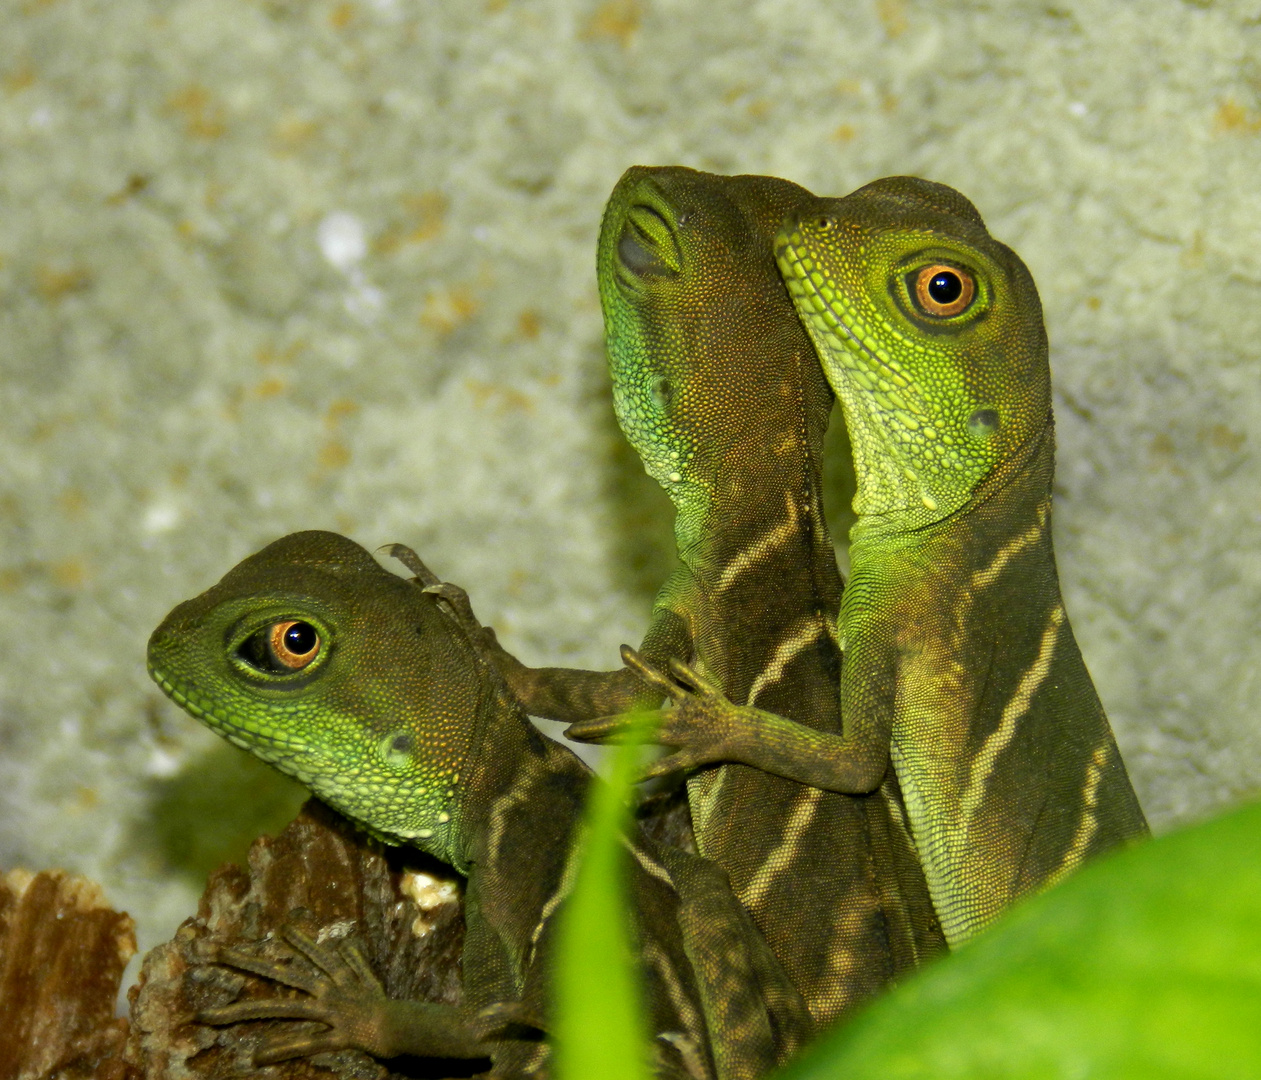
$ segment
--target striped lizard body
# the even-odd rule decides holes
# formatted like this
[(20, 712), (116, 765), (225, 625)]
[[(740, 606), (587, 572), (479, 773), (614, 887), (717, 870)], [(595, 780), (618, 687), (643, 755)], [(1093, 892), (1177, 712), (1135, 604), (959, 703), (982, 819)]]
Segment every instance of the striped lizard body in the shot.
[(858, 478), (850, 566), (839, 622), (845, 655), (840, 694), (844, 735), (821, 735), (760, 710), (734, 707), (693, 678), (661, 739), (679, 747), (674, 765), (735, 759), (835, 791), (864, 792), (878, 785), (891, 756), (937, 912), (950, 945), (965, 941), (1019, 897), (1049, 885), (1098, 852), (1147, 834), (1146, 823), (1064, 610), (1052, 548), (1050, 515), (1054, 446), (1047, 344), (1036, 287), (1019, 257), (989, 236), (974, 206), (952, 189), (915, 178), (897, 177), (875, 182), (843, 199), (808, 200), (788, 215), (775, 244), (781, 272), (846, 414)]
[[(604, 216), (598, 252), (598, 270), (616, 414), (628, 439), (675, 504), (678, 566), (659, 594), (641, 653), (650, 664), (687, 659), (735, 700), (774, 710), (821, 731), (840, 733), (837, 693), (840, 654), (834, 637), (842, 586), (820, 498), (822, 441), (834, 400), (775, 268), (771, 243), (782, 216), (809, 193), (785, 181), (763, 177), (719, 177), (681, 168), (632, 168), (615, 187)], [(892, 777), (874, 796), (858, 798), (809, 787), (738, 763), (703, 769), (687, 781), (692, 821), (699, 852), (719, 863), (820, 1023), (831, 1020), (943, 945)], [(514, 668), (504, 670), (532, 713), (573, 721), (619, 712), (636, 699), (656, 704), (661, 692), (633, 681), (633, 674)], [(571, 728), (577, 737), (600, 736), (602, 721)]]

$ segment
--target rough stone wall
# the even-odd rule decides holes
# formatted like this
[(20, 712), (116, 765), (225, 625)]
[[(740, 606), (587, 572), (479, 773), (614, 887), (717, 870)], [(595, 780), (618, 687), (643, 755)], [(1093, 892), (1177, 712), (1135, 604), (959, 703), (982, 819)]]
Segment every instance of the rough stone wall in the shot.
[(836, 195), (886, 173), (916, 173), (960, 187), (1035, 272), (1052, 337), (1060, 438), (1056, 533), (1069, 611), (1153, 823), (1162, 830), (1245, 798), (1258, 789), (1261, 589), (1261, 392), (1261, 3), (934, 3), (927, 0), (770, 0), (712, 5), (693, 0), (18, 0), (0, 7), (0, 755), (0, 866), (61, 867), (104, 881), (111, 902), (136, 914), (142, 945), (161, 939), (190, 911), (208, 865), (295, 810), (302, 797), (255, 770), (161, 698), (144, 676), (144, 640), (164, 613), (269, 540), (294, 528), (332, 527), (368, 545), (405, 541), (443, 575), (470, 588), (478, 613), (529, 661), (613, 667), (619, 641), (637, 641), (670, 555), (669, 507), (619, 440), (607, 395), (592, 255), (603, 199), (630, 163), (680, 163), (721, 172), (771, 172)]

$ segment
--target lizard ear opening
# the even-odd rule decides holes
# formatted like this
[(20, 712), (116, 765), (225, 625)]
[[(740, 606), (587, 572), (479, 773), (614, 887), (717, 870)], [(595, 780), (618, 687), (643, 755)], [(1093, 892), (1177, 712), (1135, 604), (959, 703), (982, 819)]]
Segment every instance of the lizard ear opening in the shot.
[(651, 396), (654, 404), (659, 411), (665, 412), (672, 402), (674, 395), (674, 389), (669, 377), (662, 376), (653, 380), (651, 387)]
[(980, 408), (972, 412), (966, 423), (969, 433), (974, 437), (982, 439), (988, 438), (996, 432), (1000, 425), (1000, 418), (997, 410), (990, 408)]
[(379, 752), (384, 762), (389, 766), (396, 768), (404, 768), (410, 764), (415, 744), (415, 738), (410, 732), (402, 731), (397, 731), (389, 734), (382, 739), (378, 745)]

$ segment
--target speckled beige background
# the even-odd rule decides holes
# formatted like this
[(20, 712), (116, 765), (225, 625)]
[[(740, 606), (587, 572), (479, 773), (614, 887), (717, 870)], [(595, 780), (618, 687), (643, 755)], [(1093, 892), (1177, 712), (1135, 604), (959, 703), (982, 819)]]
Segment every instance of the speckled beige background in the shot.
[(0, 866), (64, 866), (98, 877), (151, 945), (191, 909), (204, 866), (287, 814), (296, 797), (163, 701), (144, 676), (143, 642), (165, 611), (276, 535), (302, 527), (334, 527), (370, 546), (401, 540), (472, 592), (479, 613), (529, 660), (612, 667), (619, 641), (637, 641), (670, 549), (668, 506), (619, 441), (606, 391), (592, 253), (603, 200), (626, 165), (677, 162), (722, 172), (772, 172), (835, 195), (886, 173), (914, 172), (958, 186), (977, 203), (994, 233), (1023, 253), (1041, 287), (1053, 345), (1061, 449), (1056, 528), (1069, 611), (1153, 823), (1163, 830), (1254, 794), (1261, 764), (1257, 630), (1261, 608), (1261, 368), (1261, 3), (940, 3), (918, 0), (704, 3), (679, 0), (99, 0), (11, 0), (0, 16)]

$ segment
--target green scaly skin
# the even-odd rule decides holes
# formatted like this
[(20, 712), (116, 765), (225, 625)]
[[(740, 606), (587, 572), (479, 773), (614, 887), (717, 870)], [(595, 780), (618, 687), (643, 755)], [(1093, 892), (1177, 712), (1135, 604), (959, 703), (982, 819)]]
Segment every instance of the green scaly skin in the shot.
[[(591, 773), (570, 751), (537, 733), (484, 655), (484, 634), (460, 589), (438, 581), (409, 550), (392, 550), (419, 577), (408, 581), (384, 570), (363, 548), (333, 533), (305, 532), (282, 538), (240, 564), (209, 591), (177, 607), (154, 633), (149, 644), (149, 673), (175, 702), (218, 733), (310, 787), (313, 792), (387, 843), (409, 842), (467, 875), (461, 1006), (388, 999), (357, 950), (322, 947), (291, 928), (285, 936), (313, 965), (315, 973), (226, 950), (222, 962), (306, 991), (308, 997), (245, 1001), (203, 1011), (200, 1021), (219, 1025), (269, 1018), (320, 1020), (328, 1029), (315, 1035), (277, 1033), (265, 1044), (259, 1063), (354, 1046), (383, 1059), (400, 1055), (492, 1059), (495, 1077), (545, 1076), (547, 1044), (519, 1029), (547, 1029), (547, 969), (556, 912), (572, 882), (574, 841)], [(806, 1008), (717, 868), (703, 859), (630, 839), (632, 898), (661, 1076), (750, 1080), (763, 1074), (802, 1043), (811, 1026)], [(273, 634), (305, 626), (316, 644), (296, 659), (277, 647)]]
[[(621, 178), (605, 210), (597, 261), (616, 414), (628, 439), (675, 504), (679, 565), (660, 592), (641, 651), (647, 665), (687, 659), (738, 702), (753, 702), (823, 732), (840, 733), (837, 688), (840, 657), (834, 637), (842, 586), (820, 499), (822, 442), (834, 400), (776, 269), (771, 243), (783, 215), (810, 193), (781, 179), (748, 176), (722, 177), (683, 169), (635, 167)], [(824, 792), (741, 765), (722, 765), (700, 771), (687, 785), (698, 850), (721, 866), (820, 1023), (829, 1022), (944, 946), (905, 823), (895, 779), (869, 799)], [(640, 678), (644, 663), (616, 672), (528, 669), (500, 653), (501, 668), (530, 713), (578, 723), (569, 730), (576, 738), (603, 739), (621, 727), (607, 715), (661, 702), (661, 688)]]
[[(735, 707), (683, 670), (676, 671), (679, 705), (658, 738), (680, 749), (661, 768), (733, 759), (833, 791), (872, 791), (892, 757), (937, 913), (951, 945), (965, 941), (1020, 897), (1054, 882), (1095, 854), (1147, 834), (1146, 823), (1064, 611), (1052, 548), (1050, 515), (1054, 444), (1047, 345), (1036, 288), (1018, 256), (990, 237), (973, 205), (952, 189), (915, 178), (897, 177), (875, 182), (841, 200), (810, 200), (788, 215), (775, 244), (780, 270), (842, 405), (850, 432), (858, 481), (848, 583), (839, 617), (845, 660), (839, 687), (844, 736), (815, 732), (762, 710)], [(959, 287), (959, 312), (918, 290), (937, 276), (944, 270), (941, 297)]]

